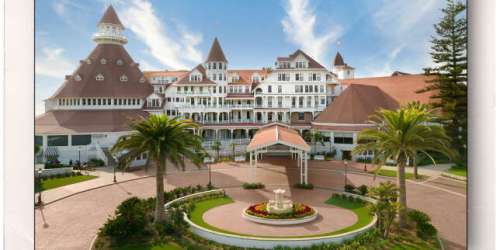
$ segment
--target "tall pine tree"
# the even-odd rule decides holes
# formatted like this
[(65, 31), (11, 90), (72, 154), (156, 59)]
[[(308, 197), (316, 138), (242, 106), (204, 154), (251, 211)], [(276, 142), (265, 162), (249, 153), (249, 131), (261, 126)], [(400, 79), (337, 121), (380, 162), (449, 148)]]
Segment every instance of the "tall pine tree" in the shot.
[(459, 153), (461, 159), (456, 159), (463, 163), (466, 163), (467, 149), (467, 60), (467, 24), (466, 19), (465, 6), (462, 2), (453, 0), (447, 0), (447, 5), (442, 11), (444, 15), (442, 19), (439, 23), (434, 25), (436, 34), (430, 38), (432, 45), (430, 54), (436, 67), (424, 69), (427, 74), (436, 76), (429, 82), (427, 87), (418, 92), (423, 92), (432, 91), (433, 94), (431, 98), (435, 99), (434, 105), (441, 113), (441, 121), (444, 125), (447, 133), (452, 139), (452, 145)]

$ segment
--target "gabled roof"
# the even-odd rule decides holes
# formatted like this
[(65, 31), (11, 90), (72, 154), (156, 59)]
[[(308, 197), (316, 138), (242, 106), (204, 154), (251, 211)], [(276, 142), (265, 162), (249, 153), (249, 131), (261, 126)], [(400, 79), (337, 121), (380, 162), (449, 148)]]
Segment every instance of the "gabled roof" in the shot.
[(221, 47), (217, 38), (215, 38), (212, 45), (207, 58), (206, 61), (207, 62), (213, 61), (220, 62), (226, 62), (227, 64), (227, 60)]
[[(206, 71), (202, 64), (199, 64), (187, 74), (184, 75), (181, 79), (174, 83), (175, 84), (217, 84), (211, 80), (207, 77)], [(190, 76), (192, 72), (196, 71), (197, 70), (202, 76), (202, 80), (200, 81), (190, 81)]]
[(99, 24), (102, 23), (108, 23), (118, 25), (122, 27), (124, 27), (123, 26), (111, 4), (109, 6), (106, 10), (103, 16), (99, 22)]
[[(138, 64), (134, 62), (123, 46), (112, 44), (98, 44), (85, 61), (83, 59), (76, 70), (68, 77), (60, 88), (49, 99), (55, 98), (72, 97), (127, 97), (144, 98), (153, 92), (153, 88), (148, 82), (139, 68)], [(103, 76), (104, 80), (100, 81), (96, 80), (96, 76), (100, 74)], [(123, 82), (119, 79), (123, 76), (127, 76), (127, 81)]]
[(343, 58), (339, 52), (337, 52), (335, 57), (333, 65), (336, 66), (341, 66), (346, 65), (343, 59)]
[(399, 106), (397, 101), (379, 88), (375, 86), (371, 86), (355, 84), (351, 84), (348, 88), (341, 93), (326, 109), (322, 111), (314, 121), (313, 124), (319, 125), (348, 124), (367, 124), (369, 116), (373, 114), (380, 108), (396, 110)]
[(308, 152), (310, 151), (310, 147), (304, 140), (300, 134), (295, 130), (283, 125), (279, 124), (275, 124), (270, 126), (264, 127), (258, 130), (251, 141), (247, 147), (247, 151), (251, 151), (259, 149), (277, 144), (282, 144)]
[(94, 133), (130, 131), (129, 122), (134, 119), (148, 116), (147, 112), (139, 110), (53, 110), (45, 113), (35, 118), (35, 134), (55, 134), (78, 133)]
[(388, 94), (395, 99), (402, 105), (406, 104), (413, 101), (418, 101), (422, 103), (430, 103), (433, 101), (430, 97), (436, 93), (431, 91), (422, 93), (416, 93), (416, 91), (423, 89), (428, 86), (428, 82), (436, 76), (419, 74), (405, 75), (398, 74), (393, 76), (381, 77), (355, 78), (353, 79), (343, 79), (339, 80), (342, 85), (360, 84), (365, 85), (376, 86)]
[(299, 49), (292, 54), (287, 57), (278, 57), (277, 60), (280, 61), (291, 61), (295, 59), (298, 55), (303, 55), (309, 62), (308, 68), (317, 69), (327, 69), (318, 62), (301, 50)]

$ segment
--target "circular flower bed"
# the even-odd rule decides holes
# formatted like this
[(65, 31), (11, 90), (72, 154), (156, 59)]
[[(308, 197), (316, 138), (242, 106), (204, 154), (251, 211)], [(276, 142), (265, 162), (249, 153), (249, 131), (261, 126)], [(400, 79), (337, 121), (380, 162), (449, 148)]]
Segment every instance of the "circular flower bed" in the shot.
[(314, 209), (307, 205), (300, 203), (293, 203), (293, 208), (291, 212), (278, 214), (274, 213), (269, 213), (267, 210), (267, 206), (268, 202), (265, 202), (257, 204), (251, 206), (245, 210), (245, 213), (252, 216), (268, 219), (297, 219), (307, 217), (315, 214), (316, 212)]

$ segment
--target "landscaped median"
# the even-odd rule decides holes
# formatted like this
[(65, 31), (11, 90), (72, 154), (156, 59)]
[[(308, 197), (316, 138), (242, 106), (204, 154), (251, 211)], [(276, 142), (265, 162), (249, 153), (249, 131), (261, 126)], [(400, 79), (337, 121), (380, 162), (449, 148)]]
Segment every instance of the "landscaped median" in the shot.
[(41, 184), (39, 185), (35, 185), (35, 192), (43, 191), (60, 187), (81, 182), (86, 181), (97, 178), (97, 176), (88, 175), (84, 175), (78, 172), (74, 172), (69, 174), (54, 175), (56, 176), (41, 177)]

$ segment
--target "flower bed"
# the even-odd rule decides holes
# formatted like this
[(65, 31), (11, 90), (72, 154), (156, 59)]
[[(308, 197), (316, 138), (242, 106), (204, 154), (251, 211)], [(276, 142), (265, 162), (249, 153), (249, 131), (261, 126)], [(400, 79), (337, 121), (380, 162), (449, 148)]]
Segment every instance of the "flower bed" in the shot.
[(256, 204), (251, 206), (245, 210), (245, 213), (254, 216), (267, 219), (295, 219), (307, 217), (312, 215), (316, 212), (314, 209), (304, 204), (300, 203), (293, 203), (293, 211), (289, 213), (278, 214), (274, 214), (268, 213), (267, 209), (267, 202), (262, 203)]

